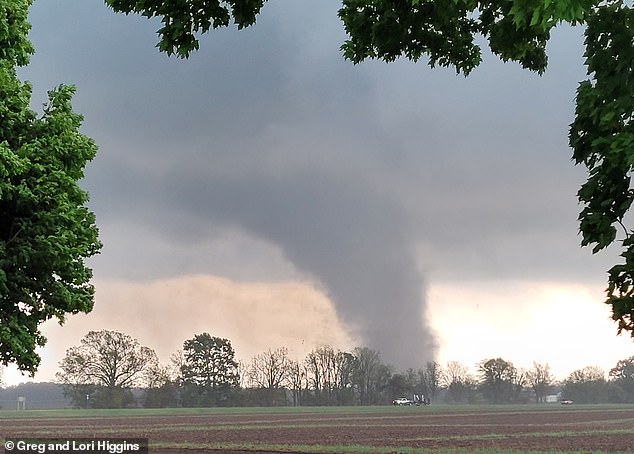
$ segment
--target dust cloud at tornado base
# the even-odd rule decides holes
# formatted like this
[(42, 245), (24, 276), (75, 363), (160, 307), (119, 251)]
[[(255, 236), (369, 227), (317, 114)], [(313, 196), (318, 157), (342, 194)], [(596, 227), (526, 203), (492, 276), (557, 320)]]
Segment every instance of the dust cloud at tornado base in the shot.
[[(415, 246), (407, 229), (407, 222), (398, 204), (380, 193), (380, 188), (357, 186), (359, 182), (343, 182), (327, 175), (307, 174), (285, 180), (269, 181), (250, 178), (250, 189), (244, 189), (244, 182), (227, 182), (220, 188), (209, 188), (201, 194), (200, 206), (207, 206), (210, 212), (218, 213), (213, 218), (224, 219), (274, 243), (297, 269), (319, 285), (334, 304), (340, 318), (366, 346), (380, 351), (384, 360), (398, 367), (411, 367), (434, 358), (436, 347), (431, 327), (427, 324), (423, 280), (413, 254)], [(232, 203), (223, 202), (228, 194)], [(213, 194), (221, 195), (216, 201)]]

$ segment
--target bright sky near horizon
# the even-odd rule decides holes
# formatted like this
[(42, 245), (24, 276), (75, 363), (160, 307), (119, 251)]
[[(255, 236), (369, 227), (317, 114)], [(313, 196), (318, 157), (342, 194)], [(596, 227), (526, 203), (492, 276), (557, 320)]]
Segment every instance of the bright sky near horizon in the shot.
[[(607, 270), (616, 260), (612, 251), (595, 256), (579, 246), (576, 192), (585, 175), (571, 164), (566, 127), (573, 120), (575, 87), (585, 77), (581, 29), (556, 29), (549, 48), (549, 69), (542, 78), (486, 54), (484, 63), (466, 79), (449, 70), (404, 62), (352, 64), (343, 60), (338, 50), (345, 37), (337, 17), (338, 1), (281, 0), (266, 4), (256, 26), (242, 31), (219, 30), (201, 38), (201, 49), (188, 60), (170, 59), (155, 49), (157, 24), (135, 16), (114, 15), (100, 0), (36, 1), (32, 7), (32, 37), (37, 53), (20, 75), (34, 84), (34, 109), (39, 109), (47, 90), (63, 82), (78, 86), (74, 107), (85, 116), (84, 130), (101, 148), (84, 179), (105, 245), (101, 255), (92, 260), (97, 296), (93, 313), (69, 317), (64, 328), (50, 321), (43, 330), (49, 339), (36, 380), (51, 380), (64, 351), (93, 328), (125, 331), (153, 349), (165, 360), (188, 338), (203, 331), (229, 338), (241, 359), (284, 344), (300, 357), (324, 342), (345, 349), (363, 343), (382, 350), (386, 360), (402, 366), (421, 367), (427, 359), (462, 362), (474, 371), (478, 360), (500, 356), (520, 367), (530, 367), (533, 361), (548, 362), (558, 379), (587, 364), (609, 369), (620, 359), (634, 355), (634, 343), (626, 336), (617, 337), (607, 306), (602, 304)], [(24, 380), (13, 370), (4, 373), (8, 385)]]

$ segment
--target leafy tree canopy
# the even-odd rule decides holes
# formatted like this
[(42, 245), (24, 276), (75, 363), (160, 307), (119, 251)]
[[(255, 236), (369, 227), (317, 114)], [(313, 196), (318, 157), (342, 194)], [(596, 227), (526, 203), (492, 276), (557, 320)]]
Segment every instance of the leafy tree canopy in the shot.
[(191, 339), (185, 341), (183, 345), (184, 361), (181, 367), (182, 380), (186, 386), (192, 388), (193, 394), (197, 394), (190, 403), (199, 404), (217, 404), (225, 400), (229, 391), (239, 386), (238, 364), (235, 360), (235, 353), (231, 343), (228, 339), (212, 336), (206, 332), (195, 336)]
[[(344, 0), (339, 15), (350, 38), (340, 47), (345, 57), (355, 63), (371, 58), (392, 61), (402, 56), (414, 61), (427, 55), (430, 65), (453, 66), (460, 72), (468, 73), (481, 62), (481, 50), (474, 40), (480, 35), (487, 37), (491, 50), (505, 60), (519, 61), (524, 67), (541, 72), (546, 66), (545, 45), (552, 27), (562, 21), (576, 23), (582, 20), (592, 5), (592, 0), (521, 0), (513, 1), (491, 0)], [(208, 32), (211, 28), (226, 27), (233, 23), (240, 29), (254, 24), (265, 0), (188, 0), (179, 2), (136, 0), (104, 0), (116, 12), (141, 14), (149, 18), (160, 17), (164, 26), (157, 31), (159, 38), (159, 50), (185, 57), (199, 48), (198, 34)]]
[[(425, 57), (430, 66), (453, 66), (458, 73), (468, 74), (481, 63), (481, 49), (475, 39), (480, 36), (485, 38), (491, 51), (505, 61), (516, 61), (525, 68), (542, 73), (547, 67), (546, 45), (552, 28), (561, 22), (586, 25), (586, 63), (591, 79), (581, 82), (577, 91), (575, 119), (570, 128), (569, 137), (575, 163), (584, 165), (588, 171), (588, 180), (577, 193), (583, 209), (579, 216), (582, 246), (592, 246), (594, 254), (617, 241), (617, 230), (621, 230), (624, 263), (616, 265), (608, 271), (608, 286), (606, 303), (610, 305), (620, 334), (624, 329), (634, 336), (634, 234), (622, 223), (634, 197), (629, 181), (634, 164), (634, 78), (634, 9), (620, 0), (343, 0), (339, 16), (349, 37), (341, 47), (344, 57), (356, 64), (368, 59), (379, 59), (390, 62), (400, 57), (415, 61)], [(213, 28), (229, 26), (233, 22), (239, 29), (254, 24), (265, 0), (185, 0), (179, 1), (105, 0), (115, 11), (161, 18), (164, 25), (158, 32), (160, 51), (186, 58), (200, 46), (196, 36)]]
[(583, 245), (593, 245), (594, 252), (604, 249), (617, 239), (617, 228), (622, 230), (622, 241), (624, 263), (615, 265), (608, 272), (609, 277), (606, 302), (612, 306), (614, 320), (618, 322), (618, 331), (629, 330), (634, 337), (634, 240), (633, 231), (625, 226), (624, 219), (634, 199), (634, 192), (630, 186), (631, 173), (634, 168), (634, 11), (620, 2), (616, 2), (595, 9), (588, 18), (585, 43), (587, 72), (594, 79), (581, 82), (577, 91), (576, 117), (570, 128), (570, 141), (575, 162), (587, 166), (588, 178), (577, 194), (584, 207), (579, 217)]
[(619, 360), (614, 368), (609, 371), (609, 376), (613, 378), (627, 380), (634, 382), (634, 356), (621, 360)]
[(513, 400), (521, 389), (522, 385), (518, 375), (518, 371), (512, 363), (501, 358), (495, 358), (493, 359), (483, 360), (479, 365), (480, 379), (481, 377), (480, 385), (484, 394), (490, 402), (495, 403), (509, 402)]
[(83, 177), (84, 166), (95, 156), (96, 147), (92, 140), (78, 132), (83, 118), (72, 111), (71, 100), (75, 88), (62, 85), (49, 92), (49, 101), (40, 117), (30, 109), (31, 86), (16, 77), (16, 68), (27, 64), (33, 49), (26, 36), (30, 28), (26, 17), (31, 0), (0, 0), (0, 364), (15, 363), (21, 370), (35, 373), (40, 360), (35, 348), (44, 345), (45, 339), (39, 329), (40, 323), (55, 317), (62, 323), (67, 313), (88, 312), (92, 309), (94, 289), (89, 282), (93, 273), (84, 264), (85, 259), (97, 253), (100, 248), (94, 216), (86, 207), (88, 196), (76, 183)]
[(164, 26), (156, 32), (161, 36), (157, 47), (169, 55), (176, 54), (181, 57), (188, 57), (191, 52), (199, 49), (199, 42), (195, 35), (205, 33), (214, 28), (229, 26), (232, 20), (239, 29), (255, 24), (257, 15), (266, 0), (187, 0), (183, 1), (129, 0), (104, 0), (115, 11), (127, 14), (132, 13), (137, 13), (149, 18), (160, 17)]

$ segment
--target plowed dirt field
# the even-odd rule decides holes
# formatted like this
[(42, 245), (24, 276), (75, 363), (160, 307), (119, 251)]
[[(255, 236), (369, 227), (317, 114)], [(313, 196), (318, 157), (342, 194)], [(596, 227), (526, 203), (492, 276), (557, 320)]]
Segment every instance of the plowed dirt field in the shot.
[(22, 437), (117, 438), (149, 438), (150, 453), (182, 453), (189, 454), (209, 452), (241, 453), (248, 452), (321, 452), (408, 453), (423, 452), (490, 453), (543, 451), (550, 452), (634, 452), (634, 406), (588, 407), (566, 407), (550, 405), (518, 407), (401, 407), (285, 409), (182, 409), (151, 411), (136, 410), (111, 412), (88, 411), (34, 412), (3, 412), (0, 416), (0, 437), (6, 439)]

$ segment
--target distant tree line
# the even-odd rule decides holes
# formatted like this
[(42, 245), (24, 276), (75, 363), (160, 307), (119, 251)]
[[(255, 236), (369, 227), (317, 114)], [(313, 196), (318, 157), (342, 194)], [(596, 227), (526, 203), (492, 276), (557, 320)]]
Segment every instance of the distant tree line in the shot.
[(477, 373), (473, 375), (465, 365), (452, 361), (443, 366), (434, 361), (427, 361), (421, 368), (398, 371), (383, 361), (378, 351), (365, 347), (344, 351), (326, 345), (316, 348), (301, 359), (294, 359), (284, 347), (269, 349), (244, 362), (237, 362), (230, 340), (203, 333), (185, 341), (182, 349), (172, 355), (169, 364), (161, 366), (155, 352), (126, 334), (106, 330), (89, 332), (78, 346), (68, 349), (55, 379), (63, 386), (64, 393), (76, 407), (115, 408), (130, 406), (156, 407), (377, 405), (388, 404), (398, 397), (424, 396), (430, 402), (471, 404), (480, 403), (504, 404), (572, 400), (579, 403), (634, 402), (634, 357), (619, 361), (606, 377), (603, 371), (595, 367), (587, 367), (573, 372), (562, 382), (555, 381), (548, 364), (534, 363), (529, 370), (518, 369), (511, 362), (501, 358), (486, 359), (477, 364)]
[(18, 409), (33, 410), (52, 409), (67, 408), (71, 403), (68, 398), (64, 396), (62, 387), (58, 384), (49, 382), (26, 382), (18, 385), (10, 386), (0, 390), (0, 409), (5, 410), (14, 410)]

